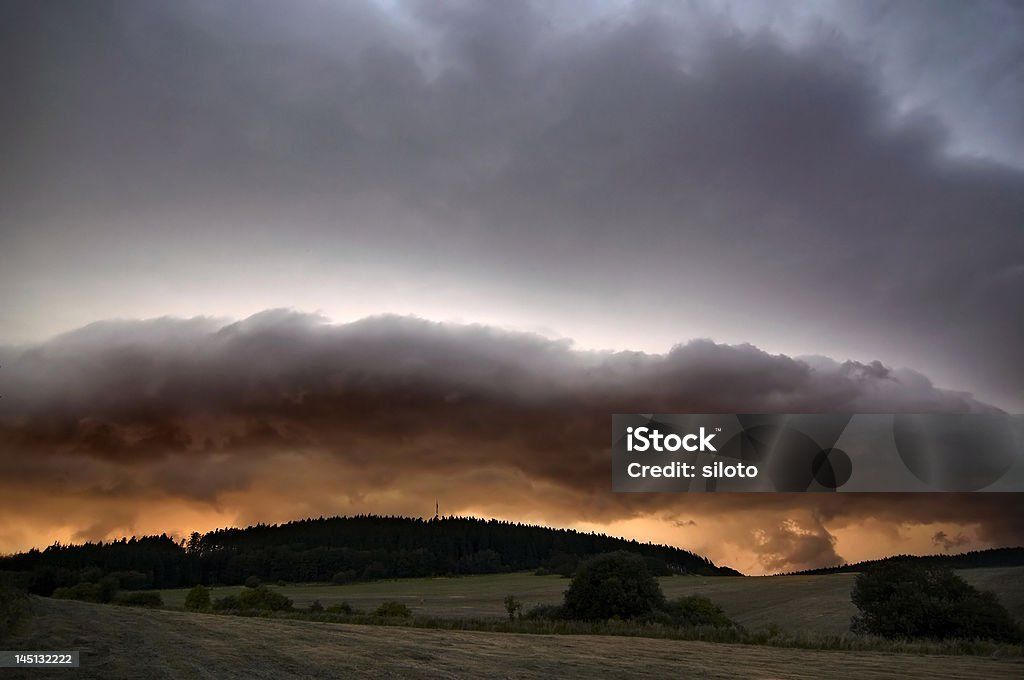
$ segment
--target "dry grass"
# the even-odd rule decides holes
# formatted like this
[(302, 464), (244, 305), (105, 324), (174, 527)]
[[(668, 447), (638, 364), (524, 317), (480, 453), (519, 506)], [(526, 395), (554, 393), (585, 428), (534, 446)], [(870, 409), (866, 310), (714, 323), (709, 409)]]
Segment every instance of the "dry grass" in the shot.
[(33, 598), (33, 615), (21, 635), (9, 642), (16, 649), (81, 649), (83, 666), (78, 672), (65, 670), (0, 671), (2, 678), (102, 678), (106, 679), (217, 678), (497, 678), (629, 677), (786, 678), (817, 678), (871, 680), (875, 678), (1024, 678), (1024, 659), (1009, 659), (788, 649), (754, 646), (619, 637), (526, 635), (351, 625), (139, 610), (103, 605)]
[[(855, 609), (849, 600), (855, 574), (833, 574), (813, 576), (740, 577), (706, 577), (682, 576), (661, 578), (662, 588), (668, 597), (695, 594), (705, 595), (723, 607), (731, 618), (749, 629), (759, 629), (774, 625), (785, 632), (837, 635), (846, 632)], [(346, 601), (357, 608), (371, 611), (384, 601), (393, 600), (407, 604), (417, 615), (446, 618), (501, 618), (505, 616), (503, 601), (504, 595), (513, 594), (521, 600), (527, 609), (538, 604), (559, 604), (569, 581), (557, 576), (535, 576), (525, 573), (452, 578), (424, 578), (351, 584), (342, 586), (326, 584), (295, 584), (277, 588), (294, 601), (296, 606), (306, 608), (316, 599), (326, 606)], [(1018, 619), (1024, 621), (1024, 568), (1010, 568), (966, 570), (960, 572), (969, 582), (985, 590), (993, 590)], [(187, 590), (162, 590), (165, 605), (180, 609)], [(239, 587), (213, 589), (214, 598), (238, 593)]]

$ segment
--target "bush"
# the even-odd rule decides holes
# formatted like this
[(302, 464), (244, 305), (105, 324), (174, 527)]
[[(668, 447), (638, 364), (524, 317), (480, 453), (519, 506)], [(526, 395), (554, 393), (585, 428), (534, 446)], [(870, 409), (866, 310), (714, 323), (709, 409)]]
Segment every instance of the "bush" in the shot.
[(159, 592), (151, 591), (135, 591), (119, 594), (115, 600), (116, 604), (127, 606), (152, 607), (159, 607), (163, 605), (162, 597)]
[(695, 595), (678, 598), (667, 603), (665, 607), (665, 611), (673, 624), (685, 626), (702, 626), (725, 627), (734, 625), (733, 621), (726, 616), (722, 608), (706, 597)]
[(517, 614), (521, 616), (522, 612), (522, 604), (514, 595), (507, 595), (504, 599), (504, 605), (510, 621), (514, 620)]
[(309, 607), (309, 613), (320, 613), (324, 612), (324, 607), (319, 600), (315, 600)]
[(212, 609), (219, 612), (228, 611), (240, 611), (241, 609), (239, 597), (235, 595), (229, 595), (215, 599), (212, 603)]
[(116, 593), (116, 589), (111, 589), (112, 584), (108, 581), (103, 588), (101, 584), (85, 582), (78, 583), (72, 586), (57, 587), (53, 592), (51, 596), (57, 599), (67, 599), (98, 603), (103, 603), (111, 601)]
[(405, 604), (397, 602), (389, 601), (381, 604), (374, 612), (375, 616), (388, 617), (398, 617), (407, 618), (412, 616), (412, 612)]
[(565, 618), (565, 613), (562, 606), (554, 605), (539, 605), (530, 609), (524, 614), (524, 618), (531, 620), (560, 620)]
[(332, 605), (325, 608), (325, 613), (350, 615), (356, 612), (348, 602), (343, 602), (336, 605)]
[(564, 597), (564, 610), (568, 618), (582, 620), (603, 620), (613, 618), (630, 619), (649, 615), (665, 606), (665, 598), (656, 579), (649, 572), (644, 558), (636, 554), (620, 551), (594, 557), (580, 564)]
[(888, 638), (973, 639), (981, 638), (1013, 643), (1021, 639), (1021, 630), (993, 593), (979, 591), (958, 576), (950, 568), (919, 565), (907, 562), (887, 562), (858, 575), (850, 597), (860, 613), (852, 618), (851, 627), (852, 632), (873, 634)]
[(184, 609), (188, 611), (207, 611), (211, 609), (211, 598), (209, 589), (202, 585), (196, 585), (190, 590), (186, 596), (184, 604)]
[(246, 588), (254, 589), (259, 587), (262, 582), (258, 576), (252, 575), (245, 580), (244, 584)]
[(115, 576), (109, 575), (101, 578), (98, 583), (99, 595), (99, 601), (103, 603), (109, 603), (114, 601), (120, 587), (120, 580)]
[(238, 597), (238, 604), (241, 611), (259, 610), (264, 611), (284, 611), (292, 608), (292, 601), (282, 594), (261, 585), (255, 588), (247, 587), (242, 590)]

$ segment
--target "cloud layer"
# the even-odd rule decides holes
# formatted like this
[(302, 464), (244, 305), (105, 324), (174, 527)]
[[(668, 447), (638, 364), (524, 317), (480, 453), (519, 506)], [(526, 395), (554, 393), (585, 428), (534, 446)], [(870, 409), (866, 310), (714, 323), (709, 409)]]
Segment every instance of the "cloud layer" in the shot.
[[(992, 409), (966, 394), (937, 389), (921, 374), (885, 366), (768, 354), (750, 345), (730, 346), (697, 339), (661, 355), (578, 351), (570, 343), (482, 326), (440, 324), (407, 317), (378, 317), (336, 326), (317, 316), (274, 309), (231, 324), (208, 319), (101, 322), (28, 348), (5, 348), (0, 353), (4, 392), (0, 405), (0, 476), (3, 550), (39, 543), (42, 536), (97, 538), (167, 521), (174, 529), (365, 510), (425, 514), (437, 496), (449, 512), (477, 512), (550, 523), (647, 533), (707, 550), (716, 558), (743, 556), (742, 568), (775, 571), (832, 563), (842, 559), (835, 533), (877, 521), (895, 536), (902, 527), (930, 527), (924, 545), (967, 544), (1006, 544), (1024, 540), (1017, 495), (730, 495), (612, 494), (610, 488), (609, 415), (616, 412), (966, 412)], [(17, 536), (15, 525), (33, 526), (37, 534)]]
[(83, 5), (76, 3), (15, 3), (0, 26), (3, 61), (16, 67), (7, 85), (0, 138), (7, 160), (0, 202), (0, 324), (11, 339), (36, 339), (101, 318), (217, 314), (238, 318), (273, 306), (319, 309), (340, 321), (392, 310), (441, 320), (459, 318), (571, 336), (586, 346), (664, 351), (679, 338), (712, 337), (721, 342), (751, 342), (788, 354), (820, 353), (917, 367), (942, 385), (963, 387), (1009, 409), (1023, 409), (1024, 171), (1004, 161), (1024, 149), (1019, 120), (1024, 87), (1020, 9), (1003, 3), (789, 4), (754, 5), (738, 2), (584, 4), (557, 11), (526, 2), (290, 3), (201, 2)]

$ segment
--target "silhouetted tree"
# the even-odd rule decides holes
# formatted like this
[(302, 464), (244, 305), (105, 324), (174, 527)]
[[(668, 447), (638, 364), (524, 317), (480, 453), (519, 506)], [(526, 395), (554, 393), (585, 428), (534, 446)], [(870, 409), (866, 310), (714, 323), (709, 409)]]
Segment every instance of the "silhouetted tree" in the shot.
[(880, 564), (858, 575), (851, 593), (851, 600), (860, 612), (851, 620), (851, 630), (891, 638), (982, 638), (1012, 642), (1022, 639), (1020, 628), (992, 593), (979, 591), (946, 567), (924, 566), (908, 562), (891, 562)]
[(616, 617), (629, 619), (651, 614), (655, 611), (664, 607), (665, 598), (655, 577), (650, 574), (642, 556), (620, 551), (594, 557), (580, 564), (564, 597), (564, 611), (569, 618), (585, 620), (598, 620)]
[(186, 596), (184, 604), (184, 608), (189, 611), (208, 611), (211, 607), (211, 602), (210, 591), (202, 585), (196, 585), (190, 590)]

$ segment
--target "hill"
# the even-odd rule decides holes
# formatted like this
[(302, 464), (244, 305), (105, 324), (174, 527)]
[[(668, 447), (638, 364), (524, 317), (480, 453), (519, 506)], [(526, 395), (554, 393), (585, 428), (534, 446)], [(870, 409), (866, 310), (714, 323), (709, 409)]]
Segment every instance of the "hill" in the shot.
[(623, 549), (643, 555), (656, 574), (739, 575), (734, 569), (717, 566), (707, 558), (679, 548), (565, 529), (557, 529), (493, 520), (455, 517), (431, 519), (364, 515), (360, 516), (307, 519), (279, 525), (257, 525), (242, 529), (221, 529), (177, 542), (165, 535), (77, 545), (61, 545), (0, 558), (0, 571), (19, 572), (31, 592), (48, 596), (54, 589), (82, 582), (97, 583), (106, 576), (114, 576), (122, 589), (169, 588), (193, 585), (237, 585), (254, 576), (267, 582), (343, 582), (375, 579), (496, 573), (539, 569), (560, 573), (570, 572), (582, 557)]
[(907, 555), (896, 555), (880, 559), (794, 572), (788, 575), (818, 575), (838, 573), (860, 572), (880, 564), (894, 562), (911, 562), (931, 566), (942, 566), (960, 570), (966, 569), (1012, 567), (1024, 566), (1024, 547), (1007, 547), (965, 552), (953, 555), (941, 554), (923, 556)]

